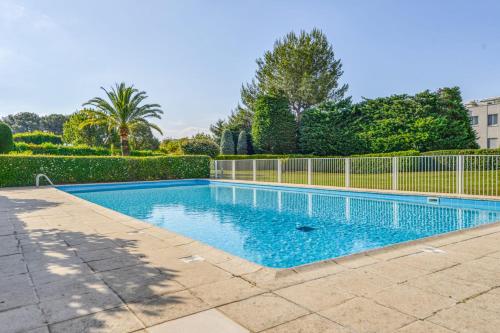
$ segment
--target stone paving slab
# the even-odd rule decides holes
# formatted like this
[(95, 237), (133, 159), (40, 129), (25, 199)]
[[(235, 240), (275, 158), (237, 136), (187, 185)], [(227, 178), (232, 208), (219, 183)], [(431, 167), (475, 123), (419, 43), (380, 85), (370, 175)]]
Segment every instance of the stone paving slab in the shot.
[[(391, 332), (404, 333), (497, 332), (500, 324), (500, 223), (371, 251), (361, 254), (283, 270), (272, 269), (260, 266), (188, 238), (131, 218), (49, 187), (37, 188), (0, 189), (0, 331), (42, 333), (53, 332), (155, 332), (180, 327), (195, 327), (198, 319), (214, 313), (241, 331), (275, 333), (294, 332)], [(199, 256), (201, 261), (183, 261), (188, 256)]]

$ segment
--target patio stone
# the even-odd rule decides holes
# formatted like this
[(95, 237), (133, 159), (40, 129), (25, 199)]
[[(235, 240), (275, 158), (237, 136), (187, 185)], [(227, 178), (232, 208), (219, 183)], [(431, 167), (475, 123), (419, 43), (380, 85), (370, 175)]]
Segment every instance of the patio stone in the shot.
[(356, 255), (354, 256), (349, 256), (341, 258), (339, 258), (334, 260), (337, 264), (345, 266), (349, 268), (359, 268), (365, 266), (371, 265), (379, 262), (381, 260), (379, 260), (374, 257), (369, 256), (365, 255)]
[(78, 257), (79, 257), (85, 262), (100, 260), (112, 258), (120, 256), (121, 256), (125, 253), (121, 250), (116, 248), (108, 248), (106, 249), (102, 249), (87, 251), (78, 251), (77, 253)]
[(409, 280), (408, 285), (424, 290), (428, 292), (455, 299), (457, 301), (461, 301), (472, 296), (480, 293), (489, 289), (491, 287), (477, 283), (466, 281), (449, 276), (446, 269), (445, 271), (439, 272)]
[(177, 272), (174, 279), (185, 287), (190, 288), (196, 286), (215, 282), (223, 280), (229, 280), (232, 276), (231, 274), (225, 271), (210, 264), (203, 262), (189, 264), (193, 265), (186, 270)]
[(96, 333), (100, 332), (104, 333), (122, 333), (135, 331), (144, 327), (136, 317), (125, 307), (121, 307), (108, 310), (66, 321), (50, 325), (51, 333)]
[(359, 296), (364, 296), (373, 294), (396, 283), (379, 275), (373, 273), (368, 270), (361, 268), (362, 269), (350, 270), (326, 277), (330, 281), (331, 285), (335, 285), (339, 289), (351, 294)]
[(433, 253), (422, 252), (410, 255), (394, 259), (389, 261), (395, 264), (404, 264), (418, 269), (425, 270), (429, 272), (433, 272), (454, 266), (458, 264), (458, 262), (450, 260), (450, 259), (443, 255), (438, 253)]
[(299, 318), (284, 324), (279, 325), (262, 332), (265, 333), (331, 333), (350, 333), (350, 331), (344, 327), (340, 325), (322, 317), (315, 314), (311, 314)]
[(452, 333), (455, 332), (448, 329), (438, 325), (425, 321), (418, 320), (404, 327), (397, 330), (396, 333)]
[(210, 307), (197, 298), (192, 295), (187, 291), (182, 291), (174, 293), (168, 294), (153, 298), (144, 301), (128, 303), (129, 307), (140, 320), (148, 326), (155, 325), (167, 321), (182, 317), (208, 309)]
[(427, 271), (410, 266), (390, 261), (386, 262), (381, 262), (366, 268), (367, 271), (377, 274), (395, 282), (400, 283), (404, 282), (415, 277), (425, 275), (429, 273)]
[(40, 307), (46, 316), (49, 324), (79, 317), (119, 306), (123, 304), (119, 298), (108, 289), (104, 290), (97, 290), (81, 295), (73, 295), (69, 297), (45, 300), (40, 303)]
[(462, 303), (452, 308), (442, 311), (427, 319), (431, 322), (461, 333), (491, 333), (498, 332), (500, 325), (500, 317), (498, 313), (487, 311), (466, 303)]
[(91, 267), (93, 271), (98, 272), (102, 272), (122, 268), (139, 265), (144, 262), (135, 256), (131, 255), (124, 255), (116, 257), (94, 261), (86, 262)]
[(378, 304), (370, 300), (360, 297), (347, 301), (347, 302), (329, 309), (321, 311), (320, 314), (340, 324), (357, 333), (376, 333), (391, 332), (415, 320), (415, 318)]
[(73, 279), (84, 275), (93, 274), (92, 270), (85, 264), (81, 264), (68, 266), (54, 264), (50, 264), (45, 270), (30, 272), (34, 285), (38, 286), (42, 284), (65, 280)]
[(230, 317), (249, 329), (253, 331), (260, 331), (292, 320), (309, 313), (308, 311), (280, 297), (270, 293), (268, 293), (219, 307), (219, 309)]
[(110, 287), (114, 290), (117, 295), (126, 302), (130, 302), (158, 296), (169, 293), (180, 291), (185, 289), (185, 287), (170, 279), (165, 275), (161, 274), (151, 278), (143, 279), (137, 282), (127, 281), (116, 281), (109, 283)]
[(448, 276), (476, 283), (485, 285), (491, 287), (495, 287), (500, 286), (500, 272), (489, 271), (477, 267), (477, 265), (470, 265), (469, 263), (465, 263), (445, 270), (445, 271)]
[(28, 286), (27, 288), (17, 288), (10, 291), (0, 294), (0, 311), (11, 309), (15, 307), (23, 306), (31, 304), (36, 304), (38, 301), (32, 286)]
[(333, 261), (324, 261), (326, 262), (317, 263), (310, 265), (301, 266), (293, 269), (299, 276), (303, 277), (307, 280), (314, 279), (331, 275), (344, 271), (348, 269), (344, 266), (338, 264)]
[(500, 259), (498, 258), (488, 257), (486, 256), (469, 262), (468, 265), (472, 267), (475, 267), (489, 271), (500, 273)]
[(218, 306), (248, 298), (265, 292), (264, 290), (257, 287), (238, 277), (235, 277), (230, 279), (195, 287), (190, 290), (193, 294), (212, 306)]
[(496, 312), (500, 314), (500, 289), (497, 288), (480, 295), (471, 299), (467, 301), (467, 304), (482, 309), (489, 311)]
[(40, 286), (36, 288), (39, 298), (43, 301), (52, 299), (65, 298), (67, 299), (78, 295), (82, 295), (93, 291), (98, 292), (112, 292), (104, 282), (94, 275), (85, 275), (78, 278), (58, 281)]
[(262, 267), (258, 265), (239, 258), (233, 258), (233, 259), (221, 262), (215, 265), (227, 271), (236, 276), (238, 276), (254, 272), (260, 269)]
[(248, 333), (249, 331), (231, 320), (215, 309), (211, 309), (181, 318), (150, 327), (146, 330), (150, 333), (197, 333), (201, 332), (206, 333)]
[(453, 299), (426, 292), (422, 290), (408, 286), (407, 284), (402, 284), (384, 290), (372, 296), (373, 299), (378, 303), (395, 309), (418, 318), (423, 319), (431, 315), (437, 311), (451, 306), (456, 303)]
[(320, 279), (314, 280), (275, 291), (275, 293), (283, 297), (312, 311), (320, 311), (324, 309), (329, 308), (342, 303), (349, 299), (356, 297), (336, 288), (336, 283), (330, 279), (326, 278), (322, 278)]
[(16, 333), (26, 331), (40, 327), (44, 326), (44, 318), (39, 308), (35, 305), (28, 305), (30, 306), (21, 307), (13, 309), (6, 311), (0, 312), (0, 326), (3, 333)]

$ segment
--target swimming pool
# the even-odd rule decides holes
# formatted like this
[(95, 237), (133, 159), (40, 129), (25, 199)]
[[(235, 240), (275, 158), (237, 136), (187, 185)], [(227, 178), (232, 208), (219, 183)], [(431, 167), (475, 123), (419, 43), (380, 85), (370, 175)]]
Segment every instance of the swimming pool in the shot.
[(183, 180), (158, 182), (64, 186), (58, 188), (81, 198), (202, 242), (261, 265), (276, 268), (287, 268), (364, 251), (389, 245), (489, 223), (500, 220), (500, 202), (451, 198), (429, 198), (424, 196), (400, 195), (313, 189), (283, 186), (252, 185), (204, 180)]

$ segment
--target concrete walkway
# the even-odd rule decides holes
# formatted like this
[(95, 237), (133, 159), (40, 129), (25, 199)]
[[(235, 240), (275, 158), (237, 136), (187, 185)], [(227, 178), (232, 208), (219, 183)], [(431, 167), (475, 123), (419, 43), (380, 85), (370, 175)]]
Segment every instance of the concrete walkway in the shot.
[(275, 270), (262, 267), (192, 240), (84, 201), (52, 188), (34, 189), (0, 189), (0, 332), (7, 332), (223, 332), (264, 332), (268, 333), (319, 332), (396, 332), (401, 333), (500, 332), (500, 228), (498, 224), (439, 237), (292, 270)]

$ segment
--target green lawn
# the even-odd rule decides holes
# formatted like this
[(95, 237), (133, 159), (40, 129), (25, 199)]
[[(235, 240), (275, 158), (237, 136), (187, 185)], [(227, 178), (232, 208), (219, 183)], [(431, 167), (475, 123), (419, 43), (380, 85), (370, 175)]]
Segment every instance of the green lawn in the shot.
[[(451, 193), (456, 193), (457, 188), (456, 179), (456, 172), (452, 171), (439, 171), (437, 172), (400, 172), (398, 175), (398, 190), (407, 191)], [(483, 195), (493, 195), (495, 196), (500, 194), (500, 170), (493, 170), (489, 171), (464, 172), (464, 180), (463, 182), (464, 194)], [(350, 186), (356, 188), (379, 189), (392, 189), (392, 173), (377, 173), (375, 174), (350, 174)], [(343, 172), (335, 173), (329, 173), (313, 172), (312, 177), (312, 184), (328, 186), (345, 187), (345, 176)], [(307, 172), (303, 171), (289, 172), (282, 172), (282, 183), (307, 184)], [(256, 181), (277, 182), (277, 172), (273, 170), (268, 171), (258, 170), (256, 177)], [(252, 170), (240, 170), (236, 172), (236, 180), (253, 180)], [(222, 175), (219, 174), (219, 178), (232, 179), (232, 173), (227, 171)]]

